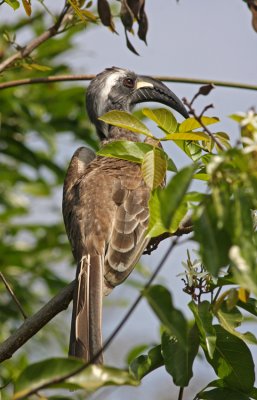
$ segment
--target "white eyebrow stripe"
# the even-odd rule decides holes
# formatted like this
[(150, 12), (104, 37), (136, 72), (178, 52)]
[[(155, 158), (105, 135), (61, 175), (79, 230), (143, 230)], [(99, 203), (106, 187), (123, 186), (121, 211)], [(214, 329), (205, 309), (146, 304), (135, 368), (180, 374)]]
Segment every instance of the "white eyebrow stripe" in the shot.
[(97, 115), (100, 116), (104, 113), (105, 109), (105, 105), (106, 105), (109, 94), (113, 87), (121, 76), (126, 75), (124, 71), (118, 71), (114, 73), (113, 73), (105, 80), (105, 84), (101, 92), (100, 100), (97, 105)]

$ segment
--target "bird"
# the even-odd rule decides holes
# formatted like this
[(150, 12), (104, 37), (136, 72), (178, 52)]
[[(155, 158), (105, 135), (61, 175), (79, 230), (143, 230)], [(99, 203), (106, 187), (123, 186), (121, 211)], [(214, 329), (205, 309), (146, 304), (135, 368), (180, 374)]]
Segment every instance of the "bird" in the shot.
[[(109, 294), (115, 286), (119, 285), (129, 276), (146, 247), (149, 240), (146, 234), (149, 217), (148, 203), (151, 191), (142, 177), (139, 164), (122, 159), (99, 156), (92, 150), (86, 147), (80, 147), (75, 152), (70, 162), (64, 182), (63, 193), (63, 217), (67, 234), (77, 266), (73, 303), (69, 351), (69, 355), (81, 359), (86, 363), (103, 364), (102, 341), (102, 308), (103, 296)], [(149, 76), (139, 75), (127, 69), (115, 67), (111, 67), (96, 75), (89, 84), (86, 95), (86, 107), (89, 118), (95, 127), (102, 145), (119, 140), (140, 141), (138, 134), (125, 129), (109, 125), (98, 118), (112, 110), (132, 111), (135, 105), (144, 102), (158, 102), (168, 106), (180, 113), (185, 118), (189, 117), (187, 111), (177, 96), (162, 82)]]

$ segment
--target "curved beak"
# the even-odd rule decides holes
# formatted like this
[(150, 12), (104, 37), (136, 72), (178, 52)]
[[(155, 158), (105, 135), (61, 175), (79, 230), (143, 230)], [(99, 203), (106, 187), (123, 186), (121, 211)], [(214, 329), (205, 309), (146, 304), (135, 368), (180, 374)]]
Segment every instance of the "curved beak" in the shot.
[(185, 107), (179, 98), (164, 84), (160, 81), (151, 77), (145, 76), (138, 76), (135, 89), (130, 97), (131, 105), (133, 105), (144, 102), (158, 102), (168, 106), (180, 113), (180, 114), (186, 118), (190, 117)]

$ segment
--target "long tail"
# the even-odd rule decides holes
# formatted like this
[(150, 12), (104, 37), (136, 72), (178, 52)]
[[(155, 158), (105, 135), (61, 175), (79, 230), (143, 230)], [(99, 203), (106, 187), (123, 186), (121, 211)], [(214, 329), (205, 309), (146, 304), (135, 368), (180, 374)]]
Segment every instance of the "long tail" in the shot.
[(102, 307), (103, 285), (103, 258), (100, 256), (87, 255), (82, 258), (77, 270), (77, 286), (74, 292), (70, 339), (69, 355), (82, 359), (86, 362), (91, 361), (96, 364), (103, 364), (103, 356), (101, 351), (102, 345)]

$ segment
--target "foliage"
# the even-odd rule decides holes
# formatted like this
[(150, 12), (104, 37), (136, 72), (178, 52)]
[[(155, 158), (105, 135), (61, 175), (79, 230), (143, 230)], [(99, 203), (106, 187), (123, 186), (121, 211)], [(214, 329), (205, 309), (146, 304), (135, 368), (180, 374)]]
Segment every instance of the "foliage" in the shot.
[[(196, 395), (194, 399), (257, 399), (257, 391), (254, 387), (254, 364), (249, 344), (256, 344), (257, 340), (252, 332), (244, 332), (244, 323), (248, 314), (255, 320), (257, 313), (257, 262), (256, 230), (257, 188), (257, 116), (254, 110), (231, 116), (241, 127), (241, 141), (232, 147), (227, 132), (209, 131), (219, 122), (218, 118), (192, 113), (191, 117), (180, 123), (170, 111), (162, 108), (152, 109), (144, 108), (141, 113), (159, 126), (152, 131), (136, 116), (119, 111), (113, 111), (101, 117), (105, 122), (131, 130), (145, 136), (145, 142), (120, 141), (103, 146), (97, 153), (102, 156), (116, 157), (140, 164), (145, 181), (152, 191), (148, 235), (153, 239), (161, 235), (183, 234), (181, 224), (186, 214), (191, 213), (193, 224), (191, 239), (199, 250), (195, 261), (188, 251), (183, 276), (184, 290), (190, 297), (188, 308), (191, 313), (191, 321), (174, 306), (171, 291), (163, 285), (148, 285), (142, 293), (161, 326), (159, 343), (141, 346), (131, 350), (126, 370), (103, 366), (85, 366), (79, 360), (64, 358), (48, 358), (34, 364), (23, 349), (11, 360), (4, 362), (1, 374), (2, 398), (11, 398), (13, 390), (15, 399), (28, 398), (42, 388), (50, 388), (56, 393), (60, 389), (83, 389), (85, 393), (106, 385), (138, 385), (143, 377), (160, 367), (164, 367), (177, 387), (190, 386), (195, 358), (201, 353), (217, 375), (217, 380), (211, 382)], [(52, 209), (55, 196), (63, 181), (66, 166), (59, 154), (60, 147), (65, 140), (85, 142), (95, 149), (99, 149), (84, 112), (84, 91), (80, 87), (53, 83), (46, 85), (23, 86), (1, 92), (1, 169), (0, 194), (1, 271), (8, 281), (27, 315), (32, 314), (67, 283), (62, 265), (72, 263), (59, 209)], [(46, 42), (41, 44), (32, 55), (19, 59), (3, 74), (3, 81), (14, 80), (19, 70), (19, 78), (44, 76), (51, 71), (51, 75), (70, 72), (59, 56), (72, 49), (75, 36), (90, 23), (99, 21), (91, 2), (68, 1), (73, 15), (60, 35), (51, 39), (51, 46)], [(32, 12), (33, 19), (1, 26), (0, 38), (3, 50), (2, 59), (8, 57), (14, 49), (20, 50), (15, 38), (25, 27), (35, 36), (42, 34), (48, 27), (45, 16), (40, 13), (33, 15), (33, 5), (28, 1), (7, 1), (15, 10), (21, 3), (28, 15)], [(0, 286), (1, 300), (1, 340), (5, 339), (22, 323), (19, 311), (3, 284)], [(127, 31), (131, 31), (135, 17), (140, 25), (138, 35), (144, 40), (147, 28), (143, 6), (135, 8), (136, 2), (121, 1), (121, 19)], [(67, 337), (63, 338), (63, 326), (57, 322), (33, 339), (33, 347), (54, 346), (59, 352), (66, 351)], [(172, 141), (188, 158), (188, 165), (178, 171), (172, 159), (172, 154), (166, 154), (161, 144)], [(108, 1), (98, 1), (98, 11), (101, 22), (115, 30)], [(202, 180), (202, 191), (189, 191), (194, 180)], [(172, 177), (163, 190), (166, 171), (172, 172)], [(45, 208), (52, 211), (53, 218), (45, 220)]]
[[(86, 24), (87, 22), (96, 23), (100, 22), (105, 26), (109, 28), (112, 33), (117, 33), (114, 21), (114, 13), (108, 0), (87, 1), (85, 0), (67, 0), (66, 4), (70, 7), (70, 15), (67, 19), (65, 29), (72, 24), (73, 25), (79, 23)], [(129, 38), (128, 33), (134, 35), (133, 26), (136, 20), (138, 26), (137, 37), (147, 44), (148, 18), (145, 9), (145, 0), (120, 0), (119, 17), (124, 28), (125, 32), (126, 43), (129, 50), (135, 54), (139, 55)], [(32, 5), (30, 0), (5, 0), (0, 4), (7, 3), (13, 10), (17, 10), (22, 5), (27, 16), (31, 16), (33, 10)], [(43, 0), (39, 0), (44, 7), (48, 10)], [(98, 15), (93, 8), (96, 4)]]
[[(54, 379), (56, 387), (73, 390), (81, 389), (85, 389), (88, 391), (93, 391), (105, 385), (124, 385), (128, 384), (133, 385), (137, 385), (140, 383), (135, 378), (126, 371), (115, 368), (93, 365), (89, 366), (86, 370), (79, 371), (83, 368), (83, 362), (77, 359), (59, 358), (51, 358), (34, 364), (30, 366), (21, 374), (16, 382), (14, 400), (18, 400), (28, 396), (32, 392), (34, 392), (44, 387), (51, 386)], [(73, 372), (77, 372), (75, 376), (68, 378), (63, 381), (62, 379)]]

